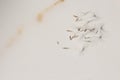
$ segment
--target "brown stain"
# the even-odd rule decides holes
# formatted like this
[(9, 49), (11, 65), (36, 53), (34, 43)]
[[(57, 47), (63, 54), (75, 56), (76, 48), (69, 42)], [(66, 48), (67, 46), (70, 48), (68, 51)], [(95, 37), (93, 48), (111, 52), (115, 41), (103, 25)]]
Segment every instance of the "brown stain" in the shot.
[(10, 38), (7, 44), (6, 48), (7, 48), (11, 47), (20, 35), (22, 35), (24, 29), (23, 25), (22, 27), (18, 27), (17, 30), (16, 34), (12, 37)]
[(54, 7), (63, 2), (65, 1), (63, 0), (59, 0), (57, 1), (49, 6), (50, 7), (45, 8), (42, 12), (37, 15), (37, 21), (40, 22), (42, 21), (44, 16), (48, 11), (53, 9)]
[(43, 19), (43, 14), (41, 13), (39, 14), (38, 14), (37, 18), (38, 22), (41, 22)]

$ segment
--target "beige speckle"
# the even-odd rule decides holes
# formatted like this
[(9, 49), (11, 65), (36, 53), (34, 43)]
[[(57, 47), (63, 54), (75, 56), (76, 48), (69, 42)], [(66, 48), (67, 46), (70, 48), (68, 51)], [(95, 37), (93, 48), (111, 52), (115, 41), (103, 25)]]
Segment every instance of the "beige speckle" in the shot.
[(7, 47), (13, 46), (11, 45), (15, 42), (16, 38), (16, 35), (15, 37), (11, 37), (8, 42), (6, 47), (9, 48)]
[(38, 14), (37, 19), (40, 23), (41, 22), (43, 18), (43, 14), (39, 13), (41, 14)]
[(21, 28), (20, 26), (17, 30), (16, 34), (10, 38), (8, 42), (6, 47), (8, 48), (9, 46), (10, 48), (22, 33), (24, 28), (23, 25)]
[(20, 26), (17, 30), (17, 35), (23, 34), (22, 33), (24, 29), (23, 25), (21, 28)]

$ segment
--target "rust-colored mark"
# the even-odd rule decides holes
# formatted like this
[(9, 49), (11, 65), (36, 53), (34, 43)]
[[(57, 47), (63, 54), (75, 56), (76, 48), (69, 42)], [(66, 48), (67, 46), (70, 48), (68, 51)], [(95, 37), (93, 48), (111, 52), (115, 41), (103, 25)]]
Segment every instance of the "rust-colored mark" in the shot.
[(24, 27), (22, 26), (21, 28), (20, 26), (17, 30), (16, 34), (12, 37), (10, 38), (8, 42), (6, 47), (8, 48), (9, 47), (13, 45), (13, 44), (17, 39), (23, 32)]
[(46, 8), (41, 12), (37, 15), (37, 19), (39, 23), (40, 22), (42, 21), (44, 16), (48, 11), (52, 9), (59, 4), (65, 1), (63, 0), (59, 0), (57, 1), (48, 7)]

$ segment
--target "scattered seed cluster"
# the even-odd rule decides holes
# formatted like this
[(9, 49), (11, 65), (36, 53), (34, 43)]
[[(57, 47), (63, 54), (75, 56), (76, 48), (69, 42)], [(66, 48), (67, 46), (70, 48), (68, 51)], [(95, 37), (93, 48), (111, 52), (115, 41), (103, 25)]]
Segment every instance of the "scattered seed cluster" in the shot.
[[(102, 21), (101, 23), (101, 18), (97, 16), (94, 12), (89, 11), (84, 13), (82, 12), (78, 14), (74, 15), (73, 14), (74, 22), (73, 20), (73, 25), (69, 27), (66, 31), (68, 35), (67, 39), (68, 37), (68, 41), (69, 39), (72, 43), (72, 41), (77, 41), (78, 43), (76, 44), (80, 45), (82, 44), (81, 48), (77, 48), (80, 50), (80, 53), (84, 52), (88, 46), (95, 42), (97, 42), (102, 39), (103, 39), (104, 29), (104, 25)], [(71, 49), (71, 46), (67, 47), (63, 47), (62, 49)]]

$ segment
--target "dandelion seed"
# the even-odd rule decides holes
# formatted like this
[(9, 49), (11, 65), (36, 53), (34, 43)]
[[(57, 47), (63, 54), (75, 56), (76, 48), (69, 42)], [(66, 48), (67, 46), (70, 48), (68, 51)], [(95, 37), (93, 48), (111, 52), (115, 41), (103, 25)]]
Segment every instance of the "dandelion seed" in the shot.
[(73, 37), (69, 36), (69, 39), (72, 40), (72, 38)]
[(87, 40), (84, 42), (89, 42), (89, 43), (93, 41)]
[(103, 24), (100, 28), (100, 30), (104, 31), (103, 26), (105, 25)]
[(74, 32), (71, 30), (65, 30), (68, 32)]
[(101, 36), (100, 34), (99, 39), (102, 39), (102, 35)]
[(73, 16), (73, 17), (78, 18), (78, 16), (74, 15)]
[(80, 29), (82, 28), (78, 28), (78, 31), (82, 30)]
[(81, 49), (81, 53), (85, 51), (86, 47), (84, 47)]
[(61, 49), (71, 49), (68, 47), (64, 47)]
[(89, 29), (85, 29), (84, 32), (85, 32)]
[(75, 35), (71, 37), (73, 38), (71, 39), (79, 37), (78, 35)]
[(61, 44), (59, 43), (61, 42), (57, 41), (57, 45)]
[[(103, 32), (101, 31), (104, 31), (104, 25), (100, 25), (102, 24), (96, 21), (99, 20), (97, 15), (94, 13), (90, 11), (83, 13), (81, 16), (75, 15), (72, 16), (76, 19), (74, 20), (75, 24), (72, 29), (69, 30), (69, 29), (65, 31), (69, 32), (73, 32), (73, 34), (71, 34), (67, 37), (69, 37), (69, 40), (73, 40), (69, 42), (72, 42), (73, 42), (72, 44), (74, 45), (74, 42), (76, 43), (75, 41), (79, 41), (77, 40), (81, 41), (81, 45), (83, 42), (83, 46), (82, 44), (80, 52), (83, 53), (89, 45), (90, 45), (94, 42), (97, 42), (95, 41), (103, 38)], [(69, 45), (68, 47), (64, 47), (61, 49), (69, 49)], [(78, 46), (79, 46), (79, 42), (78, 44), (75, 45)], [(76, 21), (77, 21), (79, 22), (76, 23)]]

